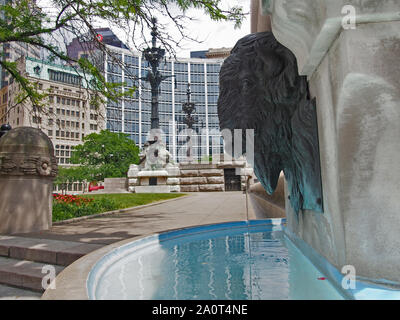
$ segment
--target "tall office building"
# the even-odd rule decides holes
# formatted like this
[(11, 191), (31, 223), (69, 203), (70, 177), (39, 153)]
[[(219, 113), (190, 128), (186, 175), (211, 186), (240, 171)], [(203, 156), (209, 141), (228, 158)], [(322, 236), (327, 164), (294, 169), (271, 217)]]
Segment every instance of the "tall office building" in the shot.
[[(186, 101), (187, 84), (190, 83), (192, 101), (195, 103), (197, 121), (193, 127), (195, 134), (193, 138), (192, 154), (195, 159), (201, 159), (215, 153), (219, 154), (223, 152), (222, 141), (220, 137), (217, 110), (217, 102), (219, 91), (219, 72), (223, 59), (182, 58), (176, 60), (165, 60), (160, 65), (160, 70), (163, 75), (172, 76), (161, 83), (159, 95), (159, 113), (160, 127), (163, 131), (166, 145), (168, 150), (178, 162), (186, 158), (186, 151), (185, 147), (187, 134), (185, 125), (183, 121), (185, 115), (182, 111), (182, 103)], [(140, 53), (125, 48), (114, 34), (114, 39), (108, 39), (108, 43), (112, 42), (120, 44), (117, 46), (106, 44), (111, 54), (105, 57), (101, 68), (104, 72), (107, 81), (113, 83), (124, 83), (123, 90), (137, 86), (138, 88), (133, 96), (121, 99), (117, 102), (109, 101), (106, 106), (106, 126), (110, 131), (127, 133), (140, 148), (147, 140), (150, 129), (151, 105), (151, 91), (149, 83), (143, 80), (149, 68), (148, 63), (142, 57)], [(75, 38), (67, 48), (68, 52), (75, 57), (82, 57), (88, 44), (80, 44)], [(121, 62), (125, 65), (123, 69)]]

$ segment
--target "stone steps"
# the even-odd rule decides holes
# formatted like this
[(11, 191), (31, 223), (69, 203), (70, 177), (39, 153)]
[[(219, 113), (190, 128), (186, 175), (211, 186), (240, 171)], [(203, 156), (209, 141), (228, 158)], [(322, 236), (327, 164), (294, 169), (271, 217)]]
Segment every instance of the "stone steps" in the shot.
[(42, 294), (43, 293), (30, 290), (26, 290), (9, 286), (0, 284), (0, 300), (40, 300)]
[(47, 265), (53, 266), (56, 275), (60, 272), (67, 266), (88, 253), (102, 247), (103, 245), (45, 239), (30, 238), (15, 236), (0, 236), (0, 285), (4, 285), (43, 293), (42, 278), (50, 273), (42, 268)]
[(89, 244), (77, 242), (63, 241), (47, 239), (41, 239), (12, 236), (0, 236), (0, 256), (22, 260), (26, 260), (63, 266), (67, 266), (76, 260), (94, 250), (101, 248), (103, 245), (95, 244)]
[[(20, 288), (31, 290), (38, 292), (43, 292), (42, 281), (43, 277), (49, 273), (47, 272), (41, 272), (45, 269), (42, 268), (47, 264), (24, 260), (11, 259), (13, 258), (0, 257), (0, 283), (3, 284)], [(54, 266), (55, 272), (57, 276), (65, 267), (59, 266)]]

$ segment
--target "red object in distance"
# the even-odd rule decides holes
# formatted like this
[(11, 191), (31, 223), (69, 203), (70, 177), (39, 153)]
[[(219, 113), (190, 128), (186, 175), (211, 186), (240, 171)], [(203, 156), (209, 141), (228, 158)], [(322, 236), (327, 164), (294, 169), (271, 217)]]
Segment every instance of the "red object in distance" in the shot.
[(102, 42), (103, 40), (103, 36), (101, 34), (97, 34), (97, 36), (96, 37), (99, 42)]
[(320, 277), (316, 279), (320, 280), (326, 280), (326, 278), (324, 277)]
[(104, 189), (104, 186), (91, 185), (93, 184), (91, 183), (90, 182), (88, 189), (89, 192), (94, 191), (101, 189)]

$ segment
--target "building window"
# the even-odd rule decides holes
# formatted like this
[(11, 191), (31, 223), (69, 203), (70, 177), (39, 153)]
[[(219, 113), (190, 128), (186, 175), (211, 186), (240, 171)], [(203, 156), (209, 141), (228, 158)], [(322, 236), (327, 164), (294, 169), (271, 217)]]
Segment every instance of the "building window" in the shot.
[[(41, 122), (41, 117), (33, 116), (32, 121), (33, 119), (33, 123), (38, 124), (42, 123)], [(17, 118), (17, 124), (19, 124), (19, 118)]]
[(81, 85), (82, 83), (82, 77), (72, 74), (60, 71), (56, 71), (51, 69), (48, 69), (49, 74), (49, 78), (50, 80), (64, 83), (75, 85)]

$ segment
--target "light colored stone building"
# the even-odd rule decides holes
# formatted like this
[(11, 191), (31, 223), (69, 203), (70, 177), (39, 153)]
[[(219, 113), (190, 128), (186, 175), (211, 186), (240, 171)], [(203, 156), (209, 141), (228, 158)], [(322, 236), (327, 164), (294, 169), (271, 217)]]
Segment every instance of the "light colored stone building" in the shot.
[[(86, 81), (75, 69), (32, 58), (21, 57), (18, 61), (20, 67), (30, 81), (36, 82), (39, 92), (49, 94), (42, 110), (36, 109), (28, 99), (22, 103), (16, 104), (16, 100), (20, 91), (19, 84), (14, 82), (9, 87), (8, 123), (14, 128), (24, 126), (39, 128), (51, 139), (54, 146), (57, 163), (62, 166), (69, 166), (71, 153), (74, 146), (82, 143), (82, 139), (87, 135), (105, 129), (105, 110), (102, 104), (98, 109), (90, 105), (90, 95), (94, 93), (87, 89)], [(70, 191), (80, 191), (81, 186), (74, 185)]]
[(6, 86), (0, 89), (0, 125), (2, 124), (6, 124), (7, 122), (7, 114), (8, 96), (8, 86)]
[(230, 54), (232, 48), (228, 48), (222, 47), (224, 48), (210, 48), (205, 54), (207, 58), (212, 59), (223, 59), (227, 58)]

